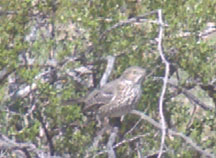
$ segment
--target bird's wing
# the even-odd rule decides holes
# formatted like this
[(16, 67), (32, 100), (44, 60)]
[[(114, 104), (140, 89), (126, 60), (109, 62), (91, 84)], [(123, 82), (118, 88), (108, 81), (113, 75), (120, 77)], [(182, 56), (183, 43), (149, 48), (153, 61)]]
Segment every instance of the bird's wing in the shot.
[(93, 107), (97, 107), (107, 104), (112, 100), (115, 95), (114, 92), (115, 94), (115, 85), (114, 87), (113, 82), (110, 82), (105, 85), (100, 89), (96, 89), (90, 93), (87, 97), (85, 101), (86, 106), (85, 106), (84, 110), (87, 110)]

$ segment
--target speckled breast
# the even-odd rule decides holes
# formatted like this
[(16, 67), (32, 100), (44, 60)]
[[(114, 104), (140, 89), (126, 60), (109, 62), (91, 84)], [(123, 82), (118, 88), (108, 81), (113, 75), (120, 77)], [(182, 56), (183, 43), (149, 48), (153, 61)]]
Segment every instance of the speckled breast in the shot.
[(103, 107), (101, 107), (100, 111), (101, 115), (107, 116), (110, 117), (120, 117), (128, 113), (135, 108), (141, 96), (141, 86), (137, 84), (133, 84), (127, 83), (127, 85), (125, 84), (118, 85), (118, 91), (117, 89), (118, 94), (116, 96), (110, 104)]

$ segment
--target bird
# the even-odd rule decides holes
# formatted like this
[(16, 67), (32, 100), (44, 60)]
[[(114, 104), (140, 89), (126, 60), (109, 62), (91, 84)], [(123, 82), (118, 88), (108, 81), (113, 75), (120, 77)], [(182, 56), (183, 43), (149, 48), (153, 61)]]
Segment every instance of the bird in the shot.
[(107, 83), (103, 86), (94, 90), (87, 95), (83, 101), (85, 105), (84, 107), (84, 111), (88, 111), (92, 109), (95, 109), (100, 118), (106, 118), (104, 117), (112, 118), (124, 116), (134, 109), (135, 109), (136, 105), (138, 104), (142, 94), (141, 86), (144, 79), (146, 75), (146, 71), (145, 69), (138, 66), (131, 66), (124, 71), (120, 77), (112, 81)]

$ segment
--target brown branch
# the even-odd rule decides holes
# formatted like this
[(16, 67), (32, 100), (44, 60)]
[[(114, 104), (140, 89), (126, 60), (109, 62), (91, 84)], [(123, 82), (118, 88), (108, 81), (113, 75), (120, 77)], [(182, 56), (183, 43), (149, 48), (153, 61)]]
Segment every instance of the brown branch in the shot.
[(3, 83), (5, 79), (7, 79), (8, 76), (16, 70), (17, 69), (13, 69), (9, 70), (8, 68), (3, 68), (0, 72), (0, 83)]
[(41, 114), (39, 110), (38, 115), (38, 119), (40, 122), (44, 131), (48, 142), (50, 153), (51, 156), (53, 156), (55, 151), (53, 143), (52, 138), (49, 133), (48, 129), (47, 129), (45, 124), (43, 120), (43, 116), (42, 118)]

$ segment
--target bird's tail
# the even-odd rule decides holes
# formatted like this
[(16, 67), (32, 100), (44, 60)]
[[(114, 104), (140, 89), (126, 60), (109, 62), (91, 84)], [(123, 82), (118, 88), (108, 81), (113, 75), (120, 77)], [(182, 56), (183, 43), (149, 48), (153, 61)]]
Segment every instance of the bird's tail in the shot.
[(61, 103), (61, 105), (70, 105), (77, 104), (84, 103), (83, 98), (78, 98), (80, 99), (73, 99), (63, 100)]

